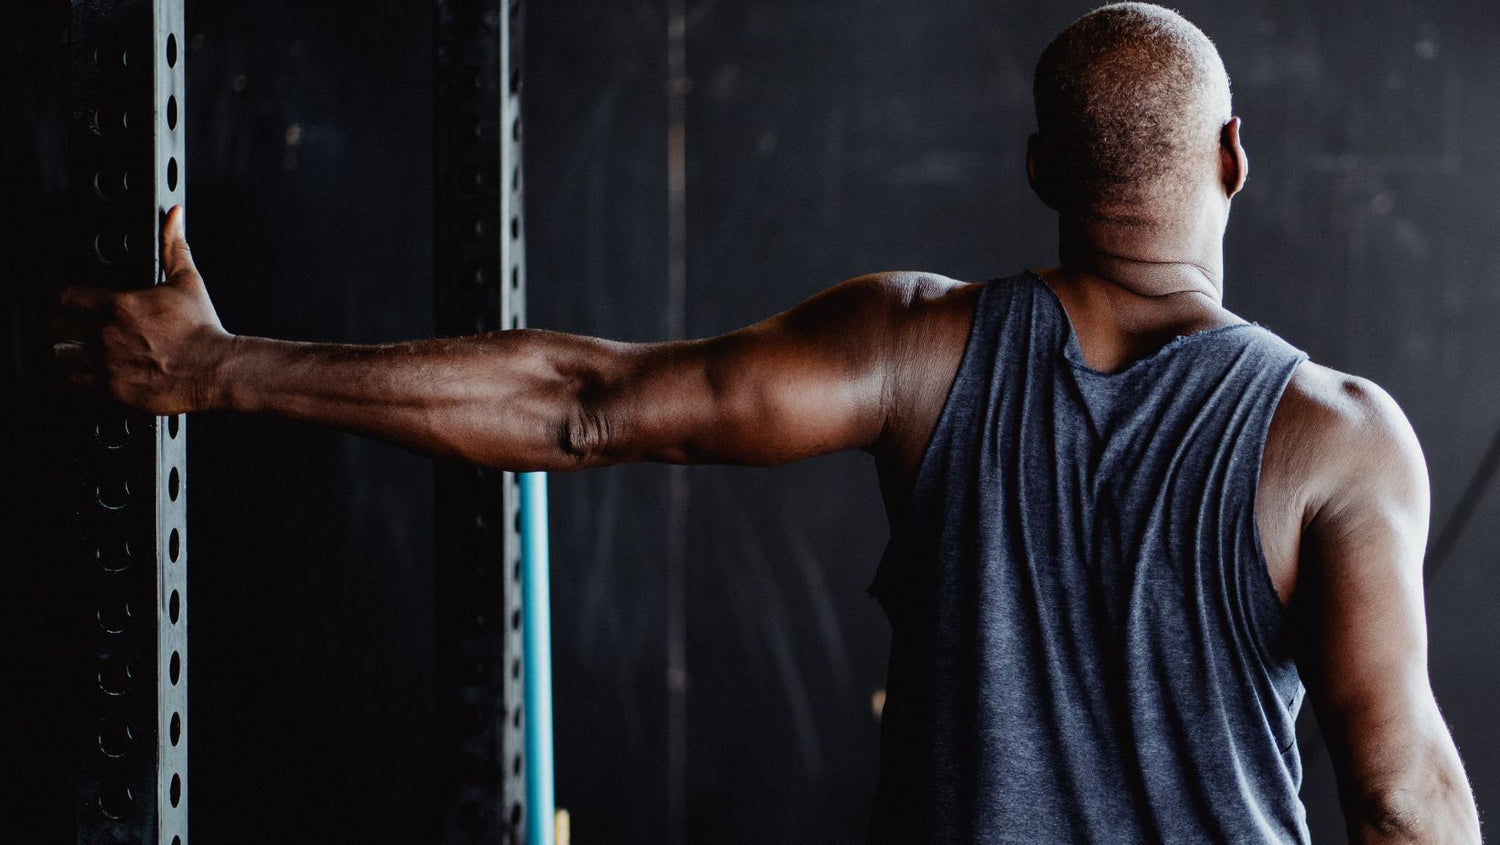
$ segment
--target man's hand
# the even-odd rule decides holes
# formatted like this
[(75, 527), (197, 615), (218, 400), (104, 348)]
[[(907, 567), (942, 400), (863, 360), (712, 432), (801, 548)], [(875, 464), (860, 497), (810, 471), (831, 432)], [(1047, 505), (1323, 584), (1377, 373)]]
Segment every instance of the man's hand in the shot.
[(233, 339), (222, 327), (184, 237), (184, 212), (180, 205), (171, 209), (162, 233), (162, 259), (167, 281), (153, 288), (120, 292), (81, 286), (64, 289), (54, 330), (60, 341), (54, 345), (54, 356), (70, 381), (84, 388), (104, 391), (120, 402), (161, 416), (213, 408), (224, 402), (219, 371)]

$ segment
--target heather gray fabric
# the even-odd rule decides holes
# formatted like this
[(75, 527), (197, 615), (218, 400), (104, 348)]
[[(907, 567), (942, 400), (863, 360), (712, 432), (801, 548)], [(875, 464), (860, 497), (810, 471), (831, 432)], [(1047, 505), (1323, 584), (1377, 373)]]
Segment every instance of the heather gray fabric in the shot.
[(1302, 772), (1293, 727), (1304, 691), (1283, 640), (1284, 617), (1258, 545), (1254, 503), (1265, 433), (1285, 385), (1304, 355), (1256, 324), (1237, 325), (1181, 337), (1120, 373), (1107, 375), (1088, 369), (1060, 302), (1041, 278), (1028, 274), (985, 284), (959, 372), (921, 464), (911, 503), (897, 523), (871, 589), (886, 611), (893, 633), (871, 841), (1021, 843), (1304, 842), (1309, 839), (1298, 791)]

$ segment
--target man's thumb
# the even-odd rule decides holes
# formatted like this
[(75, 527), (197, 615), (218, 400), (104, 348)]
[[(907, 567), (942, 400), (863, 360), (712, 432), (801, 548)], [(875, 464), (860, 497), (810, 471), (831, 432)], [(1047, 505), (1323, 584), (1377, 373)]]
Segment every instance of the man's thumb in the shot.
[(170, 209), (162, 229), (162, 263), (165, 277), (169, 283), (184, 272), (196, 275), (196, 269), (191, 252), (185, 237), (185, 209), (179, 204)]

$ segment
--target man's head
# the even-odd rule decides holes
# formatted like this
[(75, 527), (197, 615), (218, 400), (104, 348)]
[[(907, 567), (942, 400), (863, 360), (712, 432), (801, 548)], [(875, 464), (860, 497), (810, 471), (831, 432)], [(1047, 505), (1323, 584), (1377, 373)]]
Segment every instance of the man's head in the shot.
[(1065, 215), (1130, 220), (1158, 220), (1192, 209), (1206, 187), (1221, 186), (1229, 197), (1241, 186), (1246, 166), (1238, 141), (1238, 121), (1231, 121), (1229, 79), (1214, 45), (1197, 27), (1173, 11), (1149, 4), (1130, 2), (1105, 6), (1082, 17), (1059, 34), (1042, 54), (1035, 71), (1034, 94), (1039, 133), (1032, 138), (1029, 166), (1035, 188), (1044, 201)]

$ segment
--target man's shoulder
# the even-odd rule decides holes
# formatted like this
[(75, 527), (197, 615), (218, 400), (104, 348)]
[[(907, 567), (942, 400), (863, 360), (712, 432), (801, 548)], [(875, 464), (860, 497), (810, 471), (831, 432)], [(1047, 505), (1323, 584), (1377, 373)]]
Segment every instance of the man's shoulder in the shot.
[(914, 358), (921, 362), (930, 357), (941, 359), (952, 357), (947, 347), (957, 343), (961, 352), (962, 344), (967, 337), (983, 283), (965, 282), (934, 273), (917, 271), (892, 271), (869, 274), (851, 279), (832, 289), (847, 303), (849, 310), (862, 310), (873, 316), (880, 315), (891, 332), (882, 352), (897, 358), (890, 363), (899, 364), (905, 359)]
[(1390, 394), (1370, 379), (1342, 372), (1306, 359), (1294, 370), (1285, 390), (1282, 406), (1293, 413), (1309, 435), (1321, 440), (1333, 439), (1347, 446), (1360, 442), (1385, 438), (1407, 425), (1405, 415)]
[(868, 274), (851, 279), (837, 286), (848, 290), (851, 295), (868, 297), (879, 300), (890, 307), (909, 310), (931, 305), (965, 292), (976, 292), (980, 285), (950, 278), (936, 273), (920, 271), (887, 271)]
[(1425, 486), (1425, 470), (1420, 447), (1404, 412), (1390, 394), (1373, 381), (1305, 360), (1293, 372), (1278, 408), (1272, 431), (1284, 453), (1313, 477), (1306, 479), (1314, 484), (1314, 502), (1335, 500), (1348, 485), (1412, 484), (1419, 479)]

